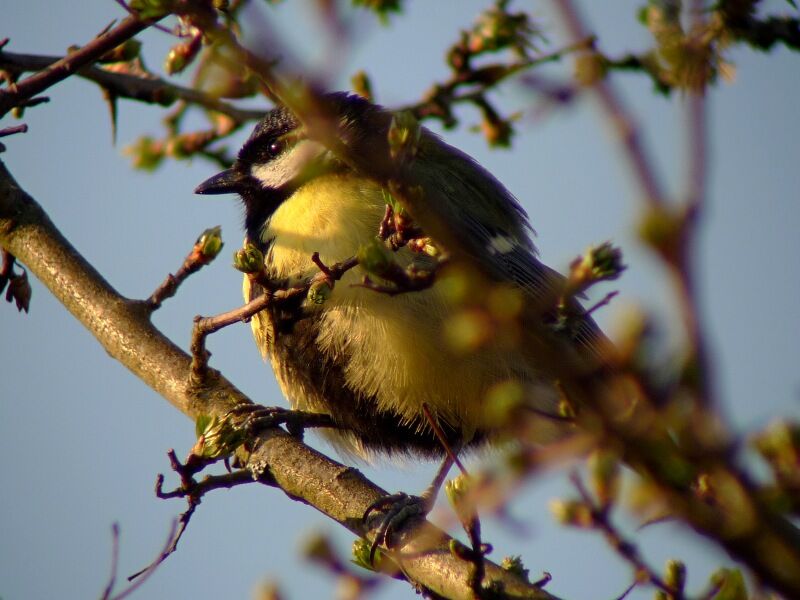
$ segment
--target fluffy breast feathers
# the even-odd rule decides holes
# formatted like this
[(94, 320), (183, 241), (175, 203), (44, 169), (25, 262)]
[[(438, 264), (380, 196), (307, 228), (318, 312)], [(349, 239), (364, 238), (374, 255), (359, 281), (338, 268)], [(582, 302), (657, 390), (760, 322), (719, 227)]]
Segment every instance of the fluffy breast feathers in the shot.
[[(453, 351), (445, 342), (445, 327), (452, 311), (438, 283), (428, 290), (391, 296), (353, 285), (364, 275), (357, 266), (336, 283), (332, 294), (319, 309), (316, 343), (318, 351), (342, 363), (346, 385), (358, 395), (375, 400), (378, 410), (396, 413), (403, 423), (419, 420), (423, 402), (439, 417), (461, 430), (467, 439), (486, 422), (486, 397), (492, 387), (512, 379), (536, 386), (538, 378), (513, 352), (498, 353), (494, 348), (467, 354)], [(266, 261), (275, 277), (307, 277), (319, 271), (310, 258), (317, 251), (322, 261), (329, 264), (347, 259), (375, 237), (385, 209), (385, 200), (380, 187), (368, 180), (331, 174), (319, 177), (301, 187), (276, 210), (263, 232), (262, 241), (271, 242)], [(271, 354), (272, 335), (268, 317), (263, 313), (252, 320), (256, 341), (265, 357), (270, 356), (281, 386), (294, 407), (314, 410), (313, 403), (289, 381), (281, 381), (281, 365), (275, 364), (276, 356)], [(414, 254), (405, 248), (397, 253), (396, 260), (405, 266), (414, 260)], [(548, 391), (542, 398), (547, 406), (553, 406), (555, 397)], [(245, 277), (245, 298), (249, 300), (249, 285)]]

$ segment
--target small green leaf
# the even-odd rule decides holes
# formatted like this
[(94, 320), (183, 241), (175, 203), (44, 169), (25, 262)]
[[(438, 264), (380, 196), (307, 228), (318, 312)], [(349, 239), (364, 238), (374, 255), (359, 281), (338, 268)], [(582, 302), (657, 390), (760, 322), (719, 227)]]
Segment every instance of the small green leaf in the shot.
[(204, 434), (211, 424), (213, 420), (212, 415), (199, 415), (196, 420), (195, 426), (196, 437), (200, 438), (199, 437)]
[(716, 593), (712, 596), (712, 600), (748, 600), (748, 594), (743, 575), (739, 569), (732, 569), (722, 568), (711, 575), (711, 582), (717, 589)]
[(352, 547), (352, 554), (353, 558), (352, 563), (367, 570), (372, 571), (377, 571), (383, 556), (381, 552), (376, 552), (374, 564), (370, 563), (371, 544), (365, 539), (359, 538), (354, 541)]

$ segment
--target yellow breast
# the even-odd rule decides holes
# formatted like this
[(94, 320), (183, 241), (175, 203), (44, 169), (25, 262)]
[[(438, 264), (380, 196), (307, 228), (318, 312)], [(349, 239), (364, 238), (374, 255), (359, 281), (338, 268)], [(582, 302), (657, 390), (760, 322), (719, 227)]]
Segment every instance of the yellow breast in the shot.
[[(463, 431), (466, 440), (483, 423), (486, 393), (491, 387), (523, 372), (525, 368), (507, 353), (502, 356), (491, 350), (466, 355), (451, 350), (445, 342), (444, 331), (451, 309), (437, 285), (425, 291), (392, 296), (353, 286), (364, 274), (355, 267), (336, 284), (330, 297), (321, 308), (319, 333), (316, 341), (319, 351), (344, 362), (342, 366), (348, 386), (366, 397), (376, 397), (377, 409), (395, 412), (407, 422), (419, 416), (424, 402), (437, 415)], [(264, 241), (273, 240), (267, 259), (276, 277), (306, 277), (319, 271), (310, 258), (315, 251), (326, 265), (347, 259), (375, 237), (385, 209), (385, 203), (381, 188), (369, 180), (327, 174), (306, 184), (277, 209), (263, 235)], [(253, 319), (254, 332), (263, 352), (269, 354), (264, 318)], [(291, 382), (280, 381), (293, 406), (303, 407), (308, 403), (292, 387)], [(414, 258), (408, 248), (397, 252), (398, 263), (407, 264)]]

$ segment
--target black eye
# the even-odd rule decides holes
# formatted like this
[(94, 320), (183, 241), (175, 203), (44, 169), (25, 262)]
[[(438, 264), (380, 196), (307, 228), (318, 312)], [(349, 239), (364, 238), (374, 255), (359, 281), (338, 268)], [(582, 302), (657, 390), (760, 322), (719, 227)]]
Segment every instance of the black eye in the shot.
[(283, 141), (277, 140), (270, 143), (268, 147), (268, 152), (270, 156), (274, 157), (281, 153), (285, 147)]

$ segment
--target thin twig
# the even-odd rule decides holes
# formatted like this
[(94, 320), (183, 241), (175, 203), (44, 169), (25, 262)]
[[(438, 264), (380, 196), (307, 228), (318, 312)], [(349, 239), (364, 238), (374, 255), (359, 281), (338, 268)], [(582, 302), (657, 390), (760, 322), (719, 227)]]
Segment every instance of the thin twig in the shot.
[[(593, 526), (603, 532), (612, 549), (633, 567), (638, 580), (639, 573), (647, 577), (648, 581), (675, 600), (680, 600), (684, 598), (682, 591), (674, 588), (665, 582), (642, 558), (636, 545), (627, 540), (623, 536), (610, 521), (607, 507), (599, 506), (587, 489), (578, 473), (574, 470), (570, 475), (570, 480), (578, 492), (583, 502), (589, 509)], [(627, 595), (630, 590), (623, 595)]]
[(588, 317), (601, 308), (609, 304), (610, 304), (611, 300), (619, 294), (619, 291), (612, 291), (608, 293), (599, 301), (586, 310), (583, 317)]
[(118, 523), (114, 523), (112, 526), (112, 545), (111, 564), (109, 580), (100, 599), (102, 600), (106, 600), (110, 597), (116, 582), (118, 570), (119, 548), (119, 542), (120, 532)]
[[(136, 580), (124, 590), (110, 600), (121, 600), (129, 595), (146, 581), (148, 580), (158, 567), (158, 566), (165, 561), (156, 559), (145, 568), (140, 571), (134, 576), (128, 577), (128, 581)], [(159, 555), (160, 558), (172, 545), (177, 534), (177, 522), (173, 519), (166, 539)]]
[[(685, 215), (681, 222), (682, 231), (678, 241), (682, 246), (677, 254), (678, 263), (673, 267), (677, 276), (682, 317), (692, 351), (692, 359), (696, 364), (694, 371), (697, 375), (695, 382), (696, 398), (700, 406), (705, 408), (718, 407), (712, 385), (713, 375), (707, 340), (701, 325), (696, 290), (695, 271), (693, 262), (695, 242), (705, 200), (708, 166), (707, 129), (705, 88), (688, 90), (686, 103), (688, 144), (686, 155), (688, 159), (685, 206)], [(701, 35), (705, 22), (703, 1), (693, 0), (689, 6), (692, 35)]]
[(193, 329), (191, 345), (192, 361), (192, 376), (201, 382), (207, 374), (209, 353), (205, 347), (205, 340), (207, 336), (223, 328), (239, 322), (247, 322), (254, 316), (271, 305), (285, 304), (302, 296), (306, 296), (314, 283), (323, 279), (331, 283), (340, 279), (349, 270), (358, 264), (357, 257), (351, 257), (341, 262), (328, 266), (321, 262), (318, 253), (313, 253), (312, 259), (322, 272), (302, 285), (281, 289), (276, 287), (272, 281), (265, 281), (263, 274), (255, 274), (253, 278), (265, 288), (265, 293), (240, 307), (212, 317), (196, 317)]
[[(172, 532), (161, 553), (146, 567), (127, 577), (128, 581), (132, 581), (144, 574), (149, 573), (176, 551), (178, 544), (187, 528), (196, 509), (204, 495), (210, 491), (217, 489), (229, 489), (236, 486), (256, 481), (250, 471), (244, 469), (221, 475), (208, 475), (198, 482), (193, 478), (195, 474), (218, 459), (206, 459), (191, 452), (185, 463), (181, 463), (175, 454), (174, 450), (170, 449), (167, 453), (171, 467), (179, 476), (181, 480), (180, 486), (174, 490), (167, 492), (163, 491), (164, 476), (159, 473), (156, 480), (155, 489), (156, 496), (161, 499), (186, 498), (189, 507), (180, 516), (177, 523), (173, 522)], [(270, 483), (269, 478), (262, 477), (257, 480), (266, 483)]]
[[(435, 117), (442, 118), (442, 102), (449, 108), (459, 103), (473, 102), (484, 94), (488, 86), (480, 81), (483, 73), (492, 73), (491, 86), (494, 86), (522, 72), (547, 63), (556, 62), (560, 60), (570, 53), (590, 48), (595, 39), (592, 35), (585, 38), (569, 44), (555, 51), (526, 60), (510, 64), (499, 63), (482, 66), (476, 70), (456, 73), (446, 82), (437, 84), (425, 94), (427, 99), (413, 104), (407, 105), (399, 109), (413, 112), (418, 118)], [(458, 88), (466, 86), (473, 86), (481, 83), (481, 90), (471, 89), (465, 92), (457, 93)]]
[(0, 129), (0, 137), (4, 137), (21, 133), (25, 133), (29, 130), (27, 124), (21, 124), (19, 125), (10, 127), (2, 129)]
[(190, 252), (185, 258), (179, 270), (174, 275), (169, 273), (165, 279), (151, 295), (146, 302), (151, 311), (157, 310), (165, 300), (175, 295), (180, 285), (191, 275), (210, 263), (216, 257), (216, 253), (209, 254), (205, 251), (206, 235), (219, 235), (219, 228), (210, 228), (200, 236)]

